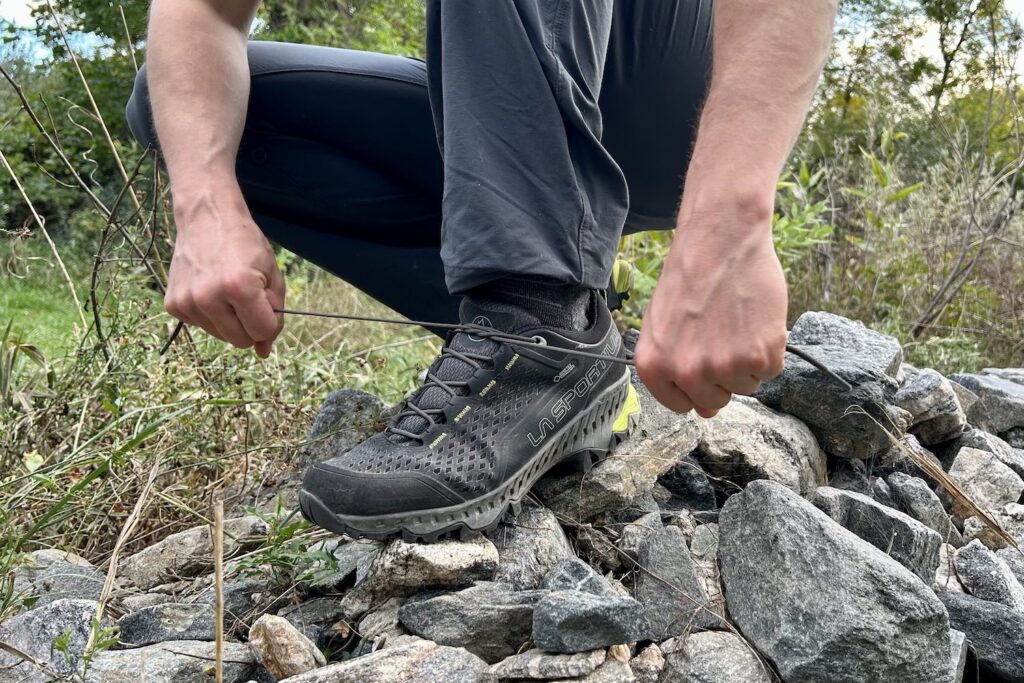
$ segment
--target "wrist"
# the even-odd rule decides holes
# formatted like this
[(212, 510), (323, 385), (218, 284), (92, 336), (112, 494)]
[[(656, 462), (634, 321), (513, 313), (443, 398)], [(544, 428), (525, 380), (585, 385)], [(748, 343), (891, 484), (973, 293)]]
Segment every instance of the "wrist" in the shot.
[(774, 209), (775, 189), (775, 180), (738, 181), (734, 178), (718, 182), (695, 179), (693, 184), (687, 182), (677, 220), (677, 231), (688, 235), (709, 234), (717, 235), (726, 240), (731, 240), (744, 236), (770, 236)]
[(190, 230), (191, 226), (206, 222), (212, 218), (220, 222), (227, 221), (232, 223), (251, 222), (249, 211), (237, 180), (233, 175), (216, 174), (208, 175), (194, 175), (187, 183), (171, 183), (173, 213), (179, 234), (186, 233)]

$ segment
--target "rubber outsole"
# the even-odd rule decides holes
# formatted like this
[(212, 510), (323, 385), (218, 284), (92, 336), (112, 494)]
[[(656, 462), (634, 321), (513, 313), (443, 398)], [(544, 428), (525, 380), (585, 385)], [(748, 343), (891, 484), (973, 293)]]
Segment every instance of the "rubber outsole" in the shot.
[(464, 540), (477, 534), (494, 530), (508, 512), (519, 514), (521, 502), (540, 478), (555, 466), (568, 462), (585, 472), (605, 457), (635, 426), (638, 414), (630, 414), (628, 432), (612, 432), (612, 426), (625, 404), (630, 385), (630, 374), (626, 372), (621, 380), (602, 392), (587, 411), (580, 413), (553, 435), (516, 474), (493, 491), (459, 505), (436, 509), (367, 517), (341, 515), (330, 510), (319, 498), (303, 489), (299, 490), (299, 504), (304, 518), (332, 532), (350, 537), (382, 540), (399, 537), (408, 542), (431, 542), (454, 537)]

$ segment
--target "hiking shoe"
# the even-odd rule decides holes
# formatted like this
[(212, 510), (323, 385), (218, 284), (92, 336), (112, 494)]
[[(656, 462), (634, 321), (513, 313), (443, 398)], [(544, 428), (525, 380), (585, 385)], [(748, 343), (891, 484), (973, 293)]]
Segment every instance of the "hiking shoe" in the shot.
[(495, 527), (509, 507), (516, 509), (536, 481), (556, 464), (572, 459), (583, 470), (607, 454), (613, 443), (613, 423), (631, 421), (621, 416), (631, 387), (629, 368), (610, 359), (582, 356), (572, 351), (622, 358), (625, 350), (603, 299), (595, 293), (591, 300), (590, 328), (581, 332), (541, 327), (515, 328), (516, 315), (464, 300), (460, 319), (472, 322), (472, 328), (452, 332), (422, 387), (407, 400), (388, 428), (348, 451), (308, 468), (298, 496), (304, 517), (325, 529), (355, 537), (420, 539), (430, 541), (455, 532), (461, 536)]

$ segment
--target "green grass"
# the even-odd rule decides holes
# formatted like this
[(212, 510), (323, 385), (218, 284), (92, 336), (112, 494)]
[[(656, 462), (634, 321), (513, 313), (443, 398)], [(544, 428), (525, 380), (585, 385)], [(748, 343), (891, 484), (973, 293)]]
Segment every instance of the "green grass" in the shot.
[[(12, 321), (12, 335), (14, 339), (37, 346), (47, 358), (60, 357), (78, 345), (81, 323), (69, 292), (57, 267), (36, 263), (24, 277), (18, 277), (8, 274), (0, 275), (0, 328), (4, 328)], [(85, 292), (78, 292), (81, 297)]]

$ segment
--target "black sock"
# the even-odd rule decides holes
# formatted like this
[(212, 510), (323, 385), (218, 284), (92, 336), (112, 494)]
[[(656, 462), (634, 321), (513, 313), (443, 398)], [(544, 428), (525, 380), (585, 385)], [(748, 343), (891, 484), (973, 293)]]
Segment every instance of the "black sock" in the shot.
[(472, 300), (479, 302), (486, 307), (503, 309), (515, 315), (517, 329), (538, 325), (570, 330), (581, 331), (587, 329), (590, 324), (589, 316), (592, 290), (583, 287), (547, 280), (519, 278), (503, 278), (473, 289), (466, 295)]

